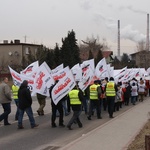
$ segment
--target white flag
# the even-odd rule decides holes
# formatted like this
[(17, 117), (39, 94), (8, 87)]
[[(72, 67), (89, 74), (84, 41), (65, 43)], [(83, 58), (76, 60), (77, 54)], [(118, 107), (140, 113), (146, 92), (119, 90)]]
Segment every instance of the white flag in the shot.
[(95, 75), (98, 77), (96, 78), (102, 79), (100, 78), (105, 78), (106, 76), (106, 74), (108, 74), (106, 61), (104, 57), (103, 59), (100, 60), (97, 65), (95, 71)]
[(82, 70), (79, 64), (80, 63), (77, 64), (71, 68), (72, 73), (74, 77), (75, 81), (81, 81), (82, 79)]
[(39, 67), (39, 62), (37, 61), (35, 62), (34, 62), (28, 66), (22, 71), (21, 70), (20, 74), (27, 75), (31, 74), (31, 73)]
[(45, 66), (45, 63), (42, 63), (38, 69), (38, 70), (35, 77), (34, 91), (32, 92), (43, 94), (41, 95), (49, 96), (49, 90), (50, 86), (54, 84), (54, 80), (53, 78)]
[(64, 68), (63, 64), (60, 65), (55, 68), (56, 69), (51, 70), (52, 72), (52, 74), (57, 73), (59, 71)]
[(66, 67), (63, 71), (64, 72), (62, 78), (59, 78), (59, 82), (56, 84), (52, 90), (51, 95), (52, 95), (52, 99), (55, 105), (57, 105), (58, 102), (72, 90), (76, 84), (74, 78), (70, 69), (68, 68), (70, 67)]

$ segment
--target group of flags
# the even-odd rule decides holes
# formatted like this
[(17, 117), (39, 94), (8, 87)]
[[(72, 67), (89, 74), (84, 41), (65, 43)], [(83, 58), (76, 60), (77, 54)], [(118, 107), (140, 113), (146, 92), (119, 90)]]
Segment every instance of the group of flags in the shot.
[(28, 85), (34, 96), (37, 93), (47, 96), (49, 96), (49, 88), (54, 84), (57, 79), (59, 81), (58, 82), (54, 87), (51, 94), (54, 102), (56, 104), (66, 95), (72, 90), (77, 83), (78, 83), (79, 88), (83, 91), (91, 84), (92, 84), (94, 80), (101, 80), (105, 78), (106, 77), (111, 78), (109, 77), (114, 77), (115, 81), (118, 82), (126, 82), (130, 80), (134, 77), (140, 77), (138, 78), (144, 77), (147, 73), (144, 68), (138, 68), (127, 69), (127, 67), (118, 70), (114, 70), (114, 67), (109, 64), (106, 63), (106, 59), (104, 58), (99, 61), (95, 68), (94, 59), (84, 61), (82, 64), (77, 64), (72, 67), (73, 68), (66, 67), (62, 64), (58, 66), (54, 69), (50, 69), (46, 62), (43, 62), (40, 66), (38, 61), (32, 63), (19, 73), (14, 70), (9, 66), (9, 68), (13, 81), (14, 85), (19, 86), (20, 86), (23, 81), (26, 80), (28, 81)]

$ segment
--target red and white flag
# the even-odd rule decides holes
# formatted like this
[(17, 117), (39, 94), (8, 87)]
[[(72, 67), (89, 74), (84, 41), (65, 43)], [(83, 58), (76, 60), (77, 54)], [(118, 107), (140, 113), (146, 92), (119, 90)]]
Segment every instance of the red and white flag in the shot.
[(39, 67), (39, 62), (37, 61), (30, 64), (30, 65), (26, 67), (23, 71), (20, 72), (20, 74), (24, 75), (28, 75), (32, 73), (34, 71)]
[(60, 79), (59, 77), (59, 80), (57, 84), (56, 84), (52, 90), (51, 96), (52, 94), (52, 99), (55, 105), (57, 105), (58, 102), (72, 90), (76, 84), (75, 80), (74, 79), (73, 75), (70, 69), (68, 68), (70, 67), (67, 67), (63, 69), (63, 77), (62, 75)]
[(81, 81), (82, 79), (82, 70), (79, 64), (79, 63), (75, 65), (71, 68), (72, 73), (74, 77), (75, 81)]
[(49, 90), (50, 86), (54, 84), (54, 80), (53, 78), (47, 69), (45, 65), (45, 63), (42, 63), (39, 67), (35, 77), (34, 84), (35, 82), (34, 87), (34, 91), (32, 92), (37, 93), (39, 93), (43, 95), (49, 96)]
[(100, 60), (97, 65), (95, 71), (95, 75), (98, 76), (96, 77), (100, 79), (106, 77), (104, 76), (108, 75), (107, 65), (106, 62), (105, 58), (104, 58)]
[(13, 81), (14, 85), (19, 86), (20, 88), (21, 83), (25, 80), (29, 81), (28, 82), (28, 85), (30, 89), (30, 91), (33, 91), (34, 89), (34, 78), (31, 78), (27, 76), (20, 74), (15, 71), (10, 67), (9, 68)]

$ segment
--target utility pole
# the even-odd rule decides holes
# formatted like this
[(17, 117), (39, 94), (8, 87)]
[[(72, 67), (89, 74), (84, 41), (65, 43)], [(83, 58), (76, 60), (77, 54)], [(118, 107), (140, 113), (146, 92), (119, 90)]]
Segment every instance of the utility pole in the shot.
[(146, 50), (150, 51), (149, 50), (149, 14), (147, 14), (147, 32), (146, 45)]
[(118, 20), (118, 57), (120, 60), (120, 20)]

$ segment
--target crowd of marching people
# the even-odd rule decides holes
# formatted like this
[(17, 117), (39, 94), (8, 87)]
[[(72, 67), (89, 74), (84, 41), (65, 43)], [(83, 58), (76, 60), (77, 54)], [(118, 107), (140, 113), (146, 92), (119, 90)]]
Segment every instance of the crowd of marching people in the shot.
[[(115, 82), (113, 77), (107, 78), (100, 80), (96, 80), (83, 91), (79, 88), (78, 83), (76, 85), (71, 91), (56, 104), (54, 103), (51, 95), (51, 91), (58, 82), (59, 81), (55, 81), (55, 84), (49, 88), (49, 96), (51, 100), (51, 110), (52, 108), (51, 117), (51, 127), (56, 129), (57, 125), (56, 123), (57, 113), (59, 114), (59, 127), (65, 127), (64, 120), (64, 116), (68, 114), (70, 118), (66, 126), (69, 130), (73, 130), (72, 129), (73, 124), (77, 124), (79, 128), (83, 127), (82, 121), (80, 118), (81, 113), (84, 111), (85, 115), (88, 120), (92, 120), (92, 115), (96, 114), (97, 119), (102, 119), (102, 111), (107, 111), (109, 118), (114, 118), (114, 113), (122, 108), (132, 104), (132, 105), (136, 105), (137, 102), (143, 102), (145, 97), (146, 96), (150, 96), (150, 81), (140, 78), (140, 80), (133, 79), (127, 82)], [(8, 121), (8, 117), (11, 112), (11, 103), (12, 99), (11, 92), (13, 93), (13, 99), (16, 105), (16, 109), (15, 120), (18, 121), (18, 129), (24, 129), (23, 122), (23, 118), (25, 111), (28, 115), (31, 128), (39, 127), (35, 122), (32, 109), (32, 99), (30, 91), (28, 87), (28, 81), (24, 80), (19, 88), (13, 84), (11, 89), (8, 84), (8, 78), (4, 76), (4, 78), (0, 85), (0, 102), (3, 108), (3, 112), (0, 116), (0, 122), (4, 119), (4, 126), (11, 125)], [(39, 116), (44, 116), (44, 108), (46, 104), (46, 96), (37, 93), (37, 98), (39, 105), (37, 112)], [(72, 116), (69, 115), (72, 112)]]

